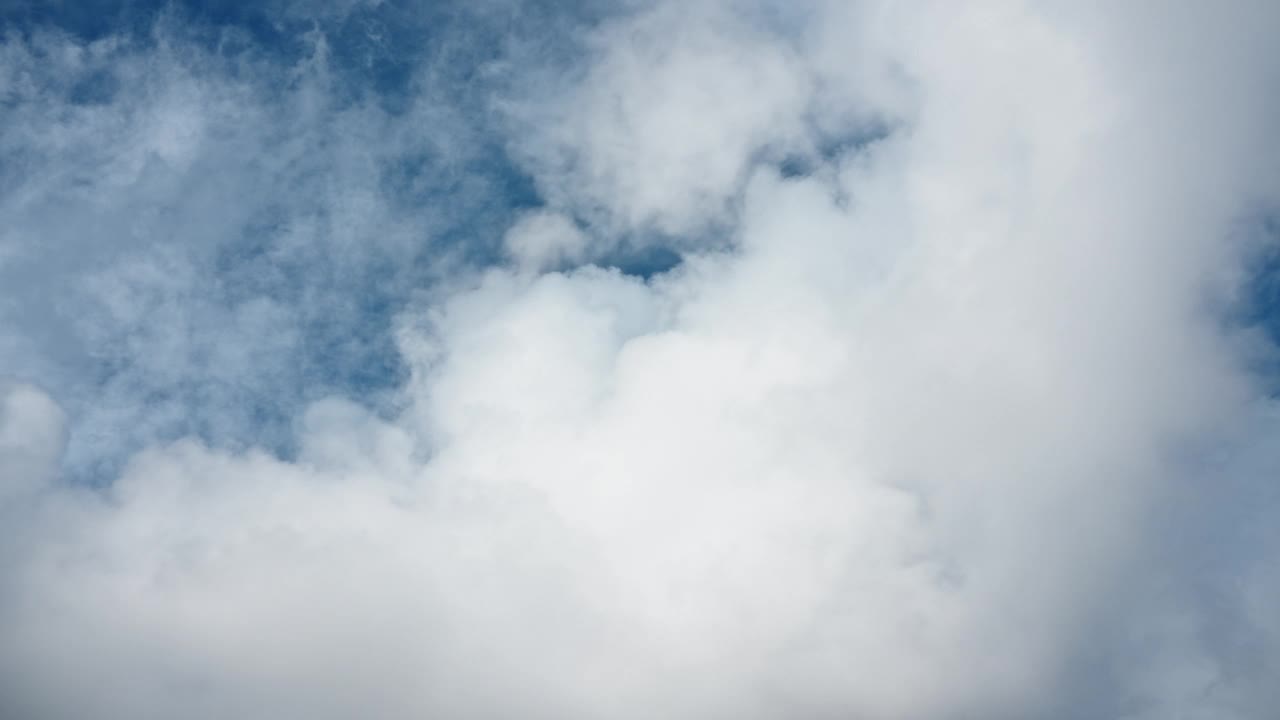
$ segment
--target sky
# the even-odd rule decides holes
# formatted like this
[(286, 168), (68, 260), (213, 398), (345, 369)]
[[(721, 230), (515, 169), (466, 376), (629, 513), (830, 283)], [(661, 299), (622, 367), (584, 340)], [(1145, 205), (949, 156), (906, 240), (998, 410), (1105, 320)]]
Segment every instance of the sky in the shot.
[(265, 0), (12, 0), (0, 4), (0, 638), (0, 717), (28, 720), (458, 718), (745, 720), (1264, 720), (1280, 705), (1280, 164), (1273, 129), (1280, 126), (1280, 6), (1273, 2), (830, 0)]

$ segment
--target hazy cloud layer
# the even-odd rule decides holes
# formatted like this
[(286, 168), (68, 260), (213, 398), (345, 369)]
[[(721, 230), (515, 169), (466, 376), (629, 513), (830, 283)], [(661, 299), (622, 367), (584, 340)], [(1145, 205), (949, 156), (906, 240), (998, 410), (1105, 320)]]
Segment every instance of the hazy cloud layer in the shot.
[(0, 58), (0, 488), (0, 715), (24, 718), (502, 718), (1267, 718), (1280, 703), (1280, 432), (1271, 305), (1280, 178), (1271, 136), (1280, 118), (1274, 3), (915, 3), (707, 0), (564, 7), (529, 4), (275, 3), (252, 22), (168, 7), (134, 30), (68, 31), (41, 17), (4, 37)]

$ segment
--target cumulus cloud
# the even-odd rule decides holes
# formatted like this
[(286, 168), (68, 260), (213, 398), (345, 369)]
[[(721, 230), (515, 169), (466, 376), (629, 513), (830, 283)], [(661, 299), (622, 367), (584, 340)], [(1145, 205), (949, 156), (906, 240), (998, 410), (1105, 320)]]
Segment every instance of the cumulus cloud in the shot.
[(520, 147), (537, 167), (549, 197), (588, 213), (602, 211), (629, 227), (651, 225), (674, 235), (698, 229), (699, 222), (723, 214), (757, 153), (771, 148), (777, 154), (801, 149), (805, 140), (804, 115), (812, 91), (802, 61), (789, 48), (715, 3), (693, 3), (682, 7), (659, 3), (653, 9), (606, 24), (589, 36), (587, 68), (565, 88), (550, 86), (556, 100), (546, 103), (542, 86), (529, 111), (513, 113), (537, 128)]
[(504, 238), (504, 244), (507, 252), (518, 265), (534, 271), (542, 271), (579, 263), (586, 252), (589, 242), (587, 236), (568, 218), (561, 214), (544, 211), (536, 211), (527, 214), (509, 229)]
[[(241, 73), (187, 40), (140, 48), (46, 36), (8, 39), (0, 66), (23, 134), (5, 134), (5, 156), (42, 158), (32, 179), (6, 175), (4, 272), (63, 283), (71, 322), (43, 337), (21, 322), (0, 343), (8, 373), (35, 380), (0, 387), (0, 511), (9, 538), (0, 553), (0, 710), (15, 717), (213, 717), (884, 718), (1264, 718), (1280, 700), (1272, 680), (1280, 668), (1277, 406), (1256, 360), (1270, 340), (1238, 320), (1280, 191), (1280, 171), (1265, 159), (1280, 106), (1267, 88), (1280, 66), (1265, 32), (1280, 17), (1267, 3), (1216, 7), (1033, 3), (814, 3), (666, 2), (554, 24), (582, 51), (569, 59), (528, 41), (506, 44), (474, 94), (439, 80), (451, 71), (425, 57), (400, 111), (353, 96), (328, 68), (322, 32), (290, 67), (284, 101), (253, 81), (280, 63), (246, 54)], [(357, 333), (369, 316), (348, 309), (374, 287), (389, 309), (360, 341), (391, 346), (399, 372), (378, 387), (329, 381), (310, 322), (337, 315), (334, 334)], [(36, 60), (52, 54), (150, 80), (152, 90), (85, 109), (56, 88), (83, 75)], [(498, 143), (539, 196), (531, 210), (468, 157)], [(645, 277), (608, 266), (616, 252), (662, 242), (681, 254), (677, 267)], [(244, 398), (277, 402), (290, 435), (283, 445), (252, 441), (263, 426)], [(64, 343), (113, 367), (105, 380), (51, 367)], [(171, 423), (125, 448), (102, 430), (141, 420)], [(86, 456), (122, 455), (110, 477), (85, 483), (72, 472)], [(5, 289), (9, 317), (37, 307), (35, 289)], [(500, 222), (455, 223), (459, 206), (483, 209), (501, 204)], [(378, 181), (416, 162), (424, 169), (399, 183)], [(29, 237), (66, 238), (43, 254)], [(227, 275), (227, 258), (259, 258)], [(493, 124), (471, 133), (468, 112)], [(96, 222), (101, 243), (76, 235)]]
[(5, 485), (0, 491), (7, 495), (24, 494), (39, 490), (56, 476), (56, 466), (64, 445), (65, 417), (60, 408), (45, 394), (36, 388), (23, 384), (7, 383), (0, 388), (3, 405), (0, 405), (0, 457), (6, 466)]

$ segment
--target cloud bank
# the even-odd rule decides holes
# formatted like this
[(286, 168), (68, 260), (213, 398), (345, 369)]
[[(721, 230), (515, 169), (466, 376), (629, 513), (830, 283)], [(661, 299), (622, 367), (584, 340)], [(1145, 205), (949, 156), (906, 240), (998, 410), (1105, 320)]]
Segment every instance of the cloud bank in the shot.
[[(430, 8), (404, 3), (278, 4), (255, 26), (169, 9), (147, 18), (144, 33), (71, 34), (45, 19), (6, 36), (0, 54), (0, 278), (0, 372), (0, 706), (5, 718), (392, 718), (1266, 718), (1280, 702), (1279, 408), (1274, 398), (1274, 322), (1258, 289), (1270, 283), (1280, 179), (1271, 136), (1280, 116), (1274, 4), (943, 3), (705, 0), (550, 9), (534, 3)], [(653, 251), (673, 254), (671, 267), (640, 267)]]

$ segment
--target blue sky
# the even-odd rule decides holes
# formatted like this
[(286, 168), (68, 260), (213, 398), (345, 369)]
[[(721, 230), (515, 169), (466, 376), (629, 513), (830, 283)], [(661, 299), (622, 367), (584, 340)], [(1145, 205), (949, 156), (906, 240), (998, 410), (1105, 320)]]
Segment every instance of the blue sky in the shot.
[[(43, 54), (110, 41), (119, 45), (96, 62), (42, 78), (62, 112), (127, 111), (139, 101), (134, 84), (206, 82), (249, 88), (256, 114), (244, 124), (267, 123), (247, 130), (231, 108), (217, 131), (233, 139), (156, 182), (161, 199), (137, 198), (152, 211), (141, 250), (96, 243), (95, 268), (155, 253), (183, 266), (198, 288), (180, 290), (207, 314), (178, 341), (164, 328), (113, 327), (111, 319), (84, 331), (57, 309), (38, 319), (44, 340), (27, 339), (32, 357), (7, 371), (54, 388), (69, 407), (111, 409), (110, 430), (95, 427), (73, 435), (69, 470), (93, 482), (110, 476), (129, 453), (146, 443), (194, 434), (220, 446), (262, 444), (286, 455), (292, 452), (292, 418), (303, 404), (337, 392), (373, 405), (405, 378), (390, 332), (395, 314), (443, 275), (496, 263), (501, 234), (516, 212), (543, 204), (530, 174), (511, 158), (490, 101), (510, 78), (502, 63), (511, 46), (536, 42), (542, 63), (572, 63), (570, 28), (584, 28), (602, 17), (588, 5), (401, 3), (353, 3), (311, 8), (295, 4), (101, 2), (10, 6), (4, 13), (15, 46), (28, 45), (32, 66), (46, 62)], [(277, 343), (269, 359), (251, 361), (233, 378), (219, 377), (204, 360), (220, 342), (259, 342), (230, 309), (256, 301), (291, 312), (286, 344)], [(125, 223), (138, 208), (102, 205), (91, 198), (49, 194), (50, 211), (75, 217), (65, 232), (79, 232), (84, 225)], [(350, 188), (369, 194), (379, 206), (370, 224), (344, 231), (323, 198)], [(669, 267), (677, 256), (648, 242), (643, 250), (613, 252), (599, 262), (643, 275)], [(177, 343), (188, 367), (162, 378), (140, 370), (137, 356), (155, 352), (147, 343)], [(39, 249), (29, 248), (6, 271), (18, 277), (66, 252), (54, 241)], [(84, 268), (59, 267), (35, 282), (20, 303), (29, 309), (51, 281), (77, 286)], [(10, 151), (8, 183), (22, 184), (31, 151), (19, 142)], [(395, 140), (366, 150), (351, 132), (389, 133)], [(288, 159), (266, 171), (263, 154), (292, 139)], [(316, 240), (288, 246), (284, 238), (300, 222)], [(309, 77), (308, 66), (322, 53), (323, 70)], [(129, 408), (111, 396), (125, 384)], [(111, 434), (105, 446), (81, 437)], [(136, 64), (127, 78), (118, 69), (122, 63)], [(153, 419), (140, 423), (125, 419), (144, 414)]]
[[(487, 126), (477, 75), (501, 53), (500, 43), (513, 40), (464, 7), (379, 5), (315, 14), (268, 3), (104, 3), (8, 7), (4, 24), (33, 44), (29, 63), (42, 64), (42, 54), (106, 39), (123, 44), (99, 61), (47, 78), (50, 103), (64, 103), (65, 112), (127, 111), (140, 100), (130, 85), (173, 82), (249, 83), (258, 108), (244, 123), (270, 122), (265, 131), (246, 130), (232, 108), (217, 130), (234, 137), (185, 168), (155, 179), (157, 198), (137, 198), (133, 208), (97, 205), (91, 197), (49, 197), (49, 212), (68, 217), (66, 233), (79, 233), (87, 226), (121, 227), (147, 202), (143, 248), (111, 248), (110, 237), (94, 241), (94, 268), (55, 266), (64, 250), (56, 241), (27, 249), (7, 271), (18, 277), (44, 265), (54, 277), (39, 277), (20, 301), (27, 315), (50, 282), (78, 286), (80, 274), (157, 253), (182, 266), (197, 288), (173, 289), (208, 314), (176, 341), (167, 327), (113, 326), (111, 318), (85, 331), (56, 307), (36, 321), (46, 338), (18, 374), (56, 388), (70, 406), (86, 409), (116, 402), (110, 396), (122, 382), (136, 407), (115, 407), (109, 447), (71, 448), (72, 471), (82, 463), (91, 477), (118, 469), (118, 453), (150, 441), (196, 433), (211, 442), (235, 446), (262, 443), (288, 454), (292, 417), (301, 404), (338, 391), (369, 399), (394, 386), (404, 375), (389, 335), (393, 315), (408, 301), (411, 289), (426, 289), (449, 264), (488, 264), (512, 212), (540, 202), (530, 180), (506, 155), (502, 137)], [(256, 300), (303, 314), (288, 326), (289, 341), (268, 360), (250, 362), (235, 378), (216, 377), (203, 360), (219, 343), (259, 341), (229, 309)], [(404, 132), (411, 92), (438, 93), (443, 124), (426, 143), (411, 140), (363, 154), (357, 140), (344, 145), (342, 121), (326, 113), (363, 112), (357, 130)], [(351, 184), (373, 195), (399, 226), (392, 230), (374, 222), (343, 238), (322, 198)], [(314, 55), (320, 34), (325, 39), (323, 109), (299, 108), (308, 79), (293, 72)], [(136, 370), (139, 356), (155, 352), (148, 343), (176, 343), (188, 367), (165, 378)], [(31, 149), (19, 143), (8, 152), (8, 185), (22, 184)], [(291, 158), (264, 173), (262, 153), (299, 132)], [(296, 222), (328, 241), (283, 247), (282, 238)], [(413, 69), (430, 57), (431, 78), (415, 79)], [(163, 288), (154, 288), (151, 302), (172, 305)], [(135, 414), (159, 415), (159, 420), (139, 424), (125, 419)], [(240, 192), (243, 179), (272, 189)], [(139, 65), (128, 78), (117, 70), (125, 61)], [(367, 236), (389, 232), (399, 236), (382, 242)]]
[(769, 718), (774, 717), (1260, 719), (1280, 702), (1280, 600), (1276, 350), (1280, 335), (1279, 176), (1270, 150), (1279, 113), (1273, 3), (1085, 5), (1038, 0), (967, 4), (748, 0), (608, 2), (354, 0), (17, 2), (0, 7), (0, 528), (0, 715), (20, 717), (346, 717)]

